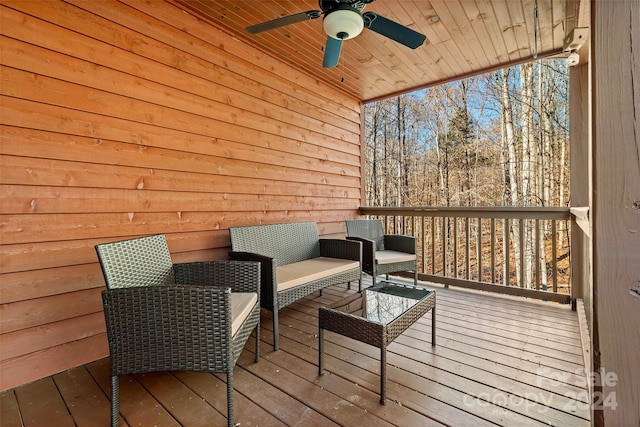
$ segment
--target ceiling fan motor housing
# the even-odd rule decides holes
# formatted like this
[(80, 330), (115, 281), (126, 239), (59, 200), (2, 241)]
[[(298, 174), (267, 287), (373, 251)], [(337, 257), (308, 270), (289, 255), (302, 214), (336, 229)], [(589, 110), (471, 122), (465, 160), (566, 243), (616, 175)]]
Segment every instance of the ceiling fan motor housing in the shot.
[(364, 27), (364, 21), (359, 11), (347, 4), (340, 4), (336, 9), (326, 13), (323, 19), (323, 28), (326, 34), (336, 39), (345, 40), (353, 38), (360, 34)]

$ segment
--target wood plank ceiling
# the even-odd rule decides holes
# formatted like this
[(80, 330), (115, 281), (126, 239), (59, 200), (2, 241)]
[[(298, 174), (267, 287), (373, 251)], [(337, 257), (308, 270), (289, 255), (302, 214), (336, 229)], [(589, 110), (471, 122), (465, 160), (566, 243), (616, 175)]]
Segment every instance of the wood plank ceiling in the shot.
[(206, 18), (229, 30), (239, 39), (252, 43), (318, 78), (338, 87), (365, 102), (492, 70), (531, 59), (561, 53), (565, 35), (576, 26), (585, 6), (586, 0), (400, 0), (379, 0), (366, 6), (365, 11), (372, 11), (427, 35), (427, 41), (414, 51), (367, 29), (354, 39), (345, 41), (338, 66), (330, 69), (322, 69), (323, 46), (327, 40), (322, 28), (322, 18), (297, 23), (256, 35), (250, 35), (245, 30), (246, 26), (301, 12), (320, 9), (317, 1), (250, 0), (238, 1), (198, 0), (176, 0), (180, 6), (202, 18)]

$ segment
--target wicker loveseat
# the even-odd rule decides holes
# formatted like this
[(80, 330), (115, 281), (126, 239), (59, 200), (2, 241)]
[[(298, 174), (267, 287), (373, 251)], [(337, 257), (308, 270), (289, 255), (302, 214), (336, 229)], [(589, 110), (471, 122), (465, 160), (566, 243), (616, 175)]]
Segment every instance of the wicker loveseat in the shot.
[(274, 350), (279, 349), (278, 318), (278, 310), (323, 288), (337, 284), (357, 281), (361, 292), (362, 265), (361, 260), (361, 243), (342, 239), (319, 239), (316, 222), (294, 223), (238, 227), (230, 227), (231, 250), (230, 259), (234, 260), (257, 261), (261, 262), (261, 306), (273, 312)]

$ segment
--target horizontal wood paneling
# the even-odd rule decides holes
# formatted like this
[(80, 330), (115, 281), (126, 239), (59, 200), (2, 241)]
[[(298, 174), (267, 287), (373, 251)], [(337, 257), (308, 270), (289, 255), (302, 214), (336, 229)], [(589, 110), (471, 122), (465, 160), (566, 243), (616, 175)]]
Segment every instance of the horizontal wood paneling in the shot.
[(93, 246), (98, 243), (158, 233), (166, 233), (174, 262), (225, 259), (229, 249), (228, 226), (315, 220), (323, 236), (344, 236), (343, 220), (356, 214), (361, 198), (361, 102), (231, 36), (228, 32), (187, 14), (170, 2), (107, 1), (34, 1), (7, 0), (0, 7), (0, 169), (1, 226), (0, 263), (0, 389), (6, 389), (107, 355), (100, 295), (104, 284)]
[(0, 325), (0, 334), (18, 331), (43, 325), (47, 325), (64, 320), (102, 311), (102, 305), (100, 297), (101, 288), (94, 288), (36, 299), (27, 300), (3, 305), (0, 309), (3, 321)]
[[(28, 260), (33, 261), (34, 255), (26, 256), (27, 260), (22, 267), (23, 271), (12, 273), (7, 273), (2, 276), (3, 282), (0, 297), (0, 304), (8, 304), (13, 302), (22, 301), (86, 289), (103, 286), (102, 275), (99, 266), (95, 264), (90, 252), (86, 247), (81, 250), (72, 251), (86, 257), (89, 264), (75, 265), (68, 265), (58, 268), (54, 267), (50, 268), (39, 265), (29, 264)], [(70, 263), (76, 261), (72, 256), (68, 256), (63, 259), (55, 261)], [(25, 253), (23, 248), (19, 253)]]
[(108, 354), (108, 346), (105, 332), (98, 335), (56, 346), (2, 361), (2, 376), (0, 380), (3, 389), (8, 388), (10, 384), (19, 384), (46, 376), (48, 372), (62, 372), (70, 367), (70, 358), (77, 361), (79, 353), (82, 359), (95, 360), (104, 354)]
[[(138, 171), (139, 174), (147, 175), (156, 171), (186, 172), (222, 175), (222, 179), (229, 177), (241, 179), (250, 178), (262, 179), (265, 173), (285, 173), (284, 179), (277, 175), (275, 185), (282, 181), (296, 180), (301, 183), (330, 183), (337, 186), (350, 186), (358, 178), (348, 176), (342, 168), (334, 168), (334, 174), (330, 174), (308, 170), (304, 173), (298, 169), (260, 163), (264, 158), (263, 153), (253, 152), (253, 156), (258, 162), (228, 157), (236, 152), (228, 150), (217, 156), (195, 153), (188, 154), (174, 149), (164, 150), (149, 145), (156, 134), (144, 135), (145, 141), (133, 141), (122, 143), (108, 139), (101, 133), (101, 129), (86, 129), (90, 132), (98, 135), (93, 137), (61, 135), (37, 131), (28, 131), (22, 128), (3, 128), (2, 140), (8, 154), (13, 154), (38, 158), (56, 155), (60, 158), (75, 160), (105, 165), (98, 160), (108, 156), (112, 164), (132, 166), (151, 169), (146, 171)], [(92, 115), (81, 117), (73, 110), (45, 107), (41, 109), (39, 104), (28, 105), (10, 98), (4, 98), (2, 108), (3, 116), (7, 121), (22, 115), (32, 107), (37, 109), (36, 116), (53, 128), (61, 120), (83, 120), (72, 124), (68, 127), (85, 126), (85, 120), (100, 120), (100, 115)], [(164, 139), (176, 146), (184, 141), (186, 146), (193, 146), (193, 139), (161, 137), (157, 135), (159, 139)], [(312, 158), (302, 165), (312, 165), (328, 163), (322, 159)], [(29, 126), (30, 121), (27, 116), (15, 126)], [(29, 147), (20, 146), (17, 142), (26, 140), (33, 142)], [(280, 152), (278, 162), (282, 162), (285, 152)], [(118, 127), (110, 129), (112, 133), (121, 131)], [(211, 146), (217, 142), (209, 140), (207, 145)], [(136, 181), (135, 189), (139, 189), (140, 182)], [(109, 120), (105, 118), (105, 127), (109, 125)], [(100, 152), (100, 157), (95, 157), (96, 152)], [(294, 150), (293, 146), (284, 148)], [(138, 138), (137, 134), (131, 138)]]
[(43, 326), (38, 326), (0, 335), (0, 358), (4, 360), (20, 356), (64, 344), (68, 342), (76, 341), (87, 337), (104, 333), (104, 315), (100, 312), (90, 314), (67, 319), (57, 322), (51, 322)]

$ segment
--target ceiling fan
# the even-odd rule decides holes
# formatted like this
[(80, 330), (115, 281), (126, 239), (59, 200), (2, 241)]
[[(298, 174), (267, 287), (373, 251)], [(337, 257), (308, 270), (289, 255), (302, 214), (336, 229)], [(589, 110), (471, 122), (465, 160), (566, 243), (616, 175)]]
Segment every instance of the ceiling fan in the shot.
[(353, 38), (360, 34), (364, 27), (410, 48), (415, 49), (424, 43), (426, 36), (407, 27), (382, 16), (374, 12), (362, 12), (365, 6), (376, 0), (319, 0), (319, 6), (321, 10), (312, 10), (278, 18), (247, 27), (246, 31), (251, 34), (256, 34), (307, 20), (315, 19), (324, 15), (323, 22), (323, 29), (327, 35), (327, 39), (323, 62), (323, 68), (335, 67), (338, 63), (343, 41)]

